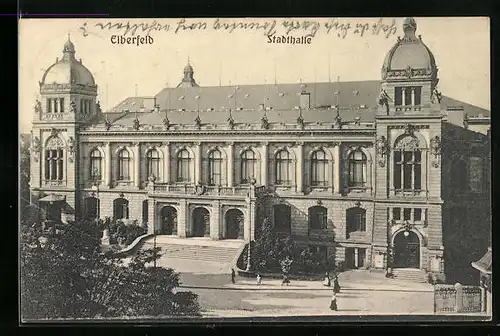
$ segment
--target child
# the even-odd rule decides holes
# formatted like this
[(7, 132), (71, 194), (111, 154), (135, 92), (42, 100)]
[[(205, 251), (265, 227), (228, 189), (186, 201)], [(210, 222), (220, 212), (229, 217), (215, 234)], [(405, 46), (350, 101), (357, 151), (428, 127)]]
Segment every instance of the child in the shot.
[(260, 275), (261, 274), (257, 274), (257, 285), (260, 285), (261, 283), (261, 279), (262, 279)]
[(330, 308), (331, 310), (336, 311), (338, 310), (337, 303), (336, 293), (334, 290), (333, 293), (331, 300)]

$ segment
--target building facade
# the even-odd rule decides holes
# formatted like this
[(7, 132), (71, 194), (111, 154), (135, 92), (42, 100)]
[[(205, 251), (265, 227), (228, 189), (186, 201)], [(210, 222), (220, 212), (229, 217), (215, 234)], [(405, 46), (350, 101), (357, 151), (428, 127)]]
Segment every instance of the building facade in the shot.
[[(41, 101), (37, 102), (33, 124), (30, 186), (32, 202), (48, 203), (46, 216), (57, 220), (76, 217), (123, 219), (147, 226), (149, 232), (186, 238), (205, 237), (216, 240), (227, 239), (253, 240), (264, 218), (270, 218), (276, 231), (286, 234), (324, 254), (346, 262), (347, 267), (384, 270), (388, 267), (421, 269), (443, 277), (447, 273), (446, 254), (454, 252), (475, 226), (489, 228), (489, 131), (489, 112), (442, 95), (438, 90), (438, 69), (433, 54), (416, 34), (415, 19), (407, 18), (403, 26), (404, 34), (387, 54), (383, 64), (381, 81), (201, 87), (195, 82), (193, 66), (187, 64), (181, 83), (176, 88), (166, 88), (153, 97), (131, 97), (104, 113), (96, 102), (97, 86), (91, 73), (75, 56), (75, 47), (69, 39), (64, 46), (63, 57), (47, 70), (40, 83)], [(463, 214), (463, 208), (474, 210), (469, 216)], [(479, 235), (475, 244), (482, 244)]]

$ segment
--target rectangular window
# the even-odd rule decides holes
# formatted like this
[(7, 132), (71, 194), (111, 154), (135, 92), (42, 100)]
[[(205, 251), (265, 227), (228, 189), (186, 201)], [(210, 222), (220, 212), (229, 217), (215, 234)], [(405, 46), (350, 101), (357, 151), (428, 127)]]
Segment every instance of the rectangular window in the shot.
[(64, 103), (64, 98), (60, 98), (59, 100), (60, 104), (60, 112), (63, 113), (65, 112)]
[(395, 90), (395, 106), (401, 106), (402, 104), (402, 88), (400, 87), (396, 87)]
[(393, 208), (393, 219), (397, 221), (401, 220), (401, 208)]
[(414, 211), (414, 221), (421, 221), (422, 219), (422, 209), (418, 208), (415, 208)]
[(221, 185), (221, 160), (219, 159), (211, 159), (209, 161), (210, 181), (210, 185)]
[(414, 100), (414, 105), (421, 105), (421, 87), (415, 87), (414, 90), (414, 96), (415, 102)]
[(45, 153), (45, 178), (46, 180), (50, 180), (50, 164), (51, 166), (50, 159), (50, 150), (47, 150)]
[(51, 113), (52, 111), (52, 99), (48, 98), (47, 101), (47, 109), (46, 107), (47, 113)]
[(80, 101), (80, 113), (84, 113), (84, 101), (82, 98)]
[(58, 111), (58, 99), (53, 99), (53, 105), (54, 103), (53, 109), (54, 113), (57, 113)]
[(406, 221), (409, 220), (407, 221), (411, 220), (411, 209), (407, 208), (405, 208), (403, 214), (404, 218), (402, 218)]
[(58, 150), (57, 157), (57, 161), (58, 167), (57, 172), (58, 174), (57, 179), (59, 180), (63, 180), (63, 150)]
[(405, 103), (406, 106), (412, 105), (411, 97), (412, 95), (412, 88), (410, 87), (406, 87), (404, 91), (404, 95)]

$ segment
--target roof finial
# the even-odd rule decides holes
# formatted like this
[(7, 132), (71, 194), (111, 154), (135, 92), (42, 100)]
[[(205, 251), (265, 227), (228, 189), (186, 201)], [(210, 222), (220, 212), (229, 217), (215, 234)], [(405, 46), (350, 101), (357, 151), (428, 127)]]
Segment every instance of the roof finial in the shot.
[(68, 32), (68, 41), (72, 41), (70, 39), (70, 32)]
[(406, 17), (403, 22), (403, 30), (405, 34), (405, 37), (415, 37), (415, 33), (417, 29), (417, 25), (415, 19), (412, 17)]
[(188, 58), (187, 63), (190, 64), (190, 58), (188, 54)]

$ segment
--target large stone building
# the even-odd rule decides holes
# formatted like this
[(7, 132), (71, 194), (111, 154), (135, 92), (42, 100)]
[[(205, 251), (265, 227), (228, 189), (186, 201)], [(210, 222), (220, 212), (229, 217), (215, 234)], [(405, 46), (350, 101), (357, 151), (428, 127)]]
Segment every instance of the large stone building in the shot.
[(63, 57), (48, 69), (40, 82), (41, 101), (37, 102), (33, 124), (30, 185), (32, 201), (47, 204), (47, 216), (55, 219), (78, 216), (136, 220), (138, 225), (147, 225), (149, 232), (180, 237), (208, 237), (214, 240), (231, 239), (253, 240), (264, 217), (272, 220), (276, 231), (291, 234), (299, 243), (306, 244), (352, 268), (415, 268), (441, 276), (480, 257), (472, 251), (482, 244), (490, 222), (489, 183), (489, 112), (443, 95), (438, 90), (438, 67), (432, 52), (415, 33), (417, 27), (414, 18), (404, 20), (404, 36), (399, 38), (384, 60), (381, 81), (200, 87), (195, 81), (193, 66), (187, 64), (181, 82), (176, 88), (166, 88), (153, 97), (131, 97), (104, 113), (97, 102), (97, 87), (92, 74), (75, 56), (75, 47), (69, 39), (64, 46)]

